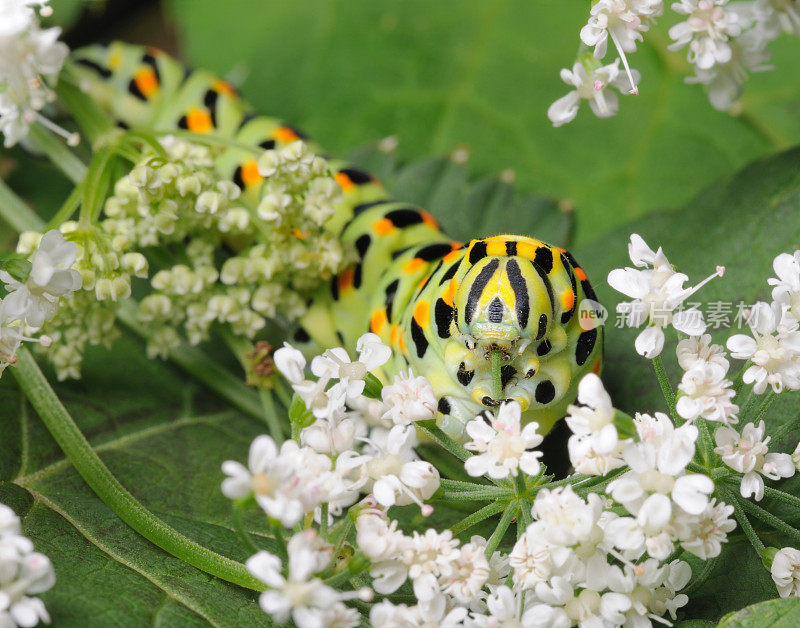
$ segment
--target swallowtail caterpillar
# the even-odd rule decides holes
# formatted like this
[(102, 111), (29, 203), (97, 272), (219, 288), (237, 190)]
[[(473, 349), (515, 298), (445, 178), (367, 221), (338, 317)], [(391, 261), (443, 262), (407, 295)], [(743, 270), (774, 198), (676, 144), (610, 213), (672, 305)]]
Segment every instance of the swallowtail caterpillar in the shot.
[[(577, 383), (584, 374), (600, 370), (602, 354), (602, 328), (583, 329), (578, 312), (582, 300), (596, 298), (585, 273), (568, 251), (525, 236), (500, 235), (463, 243), (450, 240), (429, 212), (391, 199), (373, 176), (345, 164), (330, 162), (345, 196), (329, 226), (358, 252), (359, 260), (318, 293), (294, 335), (294, 342), (312, 353), (317, 349), (341, 345), (352, 350), (359, 335), (371, 330), (393, 349), (393, 357), (377, 376), (388, 383), (398, 370), (410, 368), (431, 381), (438, 400), (437, 424), (454, 438), (463, 440), (463, 425), (479, 413), (508, 399), (518, 400), (523, 410), (523, 422), (537, 421), (545, 434), (575, 398)], [(293, 142), (304, 135), (276, 119), (254, 114), (229, 84), (202, 70), (189, 72), (178, 61), (160, 51), (115, 42), (107, 47), (91, 47), (74, 52), (72, 67), (89, 93), (122, 127), (164, 131), (179, 129), (215, 134), (266, 149)], [(251, 153), (232, 147), (219, 154), (216, 166), (242, 188), (244, 199), (256, 203), (262, 181)], [(494, 395), (491, 362), (492, 353), (500, 359), (501, 395)]]

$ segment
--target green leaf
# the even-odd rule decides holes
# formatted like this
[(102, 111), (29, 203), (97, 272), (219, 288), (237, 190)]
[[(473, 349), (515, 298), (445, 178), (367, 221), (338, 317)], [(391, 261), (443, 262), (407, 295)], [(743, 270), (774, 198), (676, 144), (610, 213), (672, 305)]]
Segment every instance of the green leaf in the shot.
[(353, 0), (323, 3), (313, 0), (279, 3), (255, 3), (250, 0), (171, 0), (165, 4), (179, 34), (186, 60), (194, 67), (203, 67), (234, 79), (259, 112), (276, 115), (302, 127), (334, 154), (342, 155), (354, 146), (391, 135), (397, 137), (402, 160), (445, 154), (467, 144), (474, 171), (485, 176), (513, 168), (522, 191), (574, 201), (582, 216), (577, 241), (587, 242), (657, 208), (680, 205), (718, 177), (774, 150), (800, 141), (800, 118), (796, 114), (797, 86), (800, 82), (797, 39), (785, 35), (771, 46), (774, 71), (753, 75), (747, 84), (740, 117), (713, 110), (700, 86), (683, 83), (690, 70), (684, 51), (666, 52), (669, 28), (682, 17), (668, 12), (645, 37), (630, 62), (643, 73), (639, 97), (622, 97), (617, 118), (598, 120), (583, 102), (578, 119), (564, 127), (553, 129), (546, 115), (548, 106), (570, 89), (558, 78), (561, 68), (572, 67), (579, 44), (579, 31), (588, 18), (589, 2), (532, 2), (528, 0), (442, 2)]
[[(13, 384), (13, 377), (0, 379), (0, 436), (5, 444), (0, 455), (0, 502), (9, 504), (22, 516), (24, 531), (54, 563), (58, 585), (42, 596), (57, 626), (105, 624), (126, 625), (271, 625), (258, 606), (257, 594), (215, 579), (158, 549), (129, 528), (96, 497), (70, 465)], [(88, 355), (84, 379), (57, 386), (59, 396), (110, 470), (146, 507), (183, 534), (221, 554), (242, 561), (250, 552), (239, 543), (232, 526), (231, 503), (220, 493), (221, 462), (227, 459), (245, 459), (250, 440), (263, 431), (263, 425), (230, 409), (162, 362), (145, 359), (142, 346), (125, 338), (114, 345), (113, 351), (95, 350)], [(261, 547), (272, 548), (272, 541), (265, 536), (266, 519), (254, 512), (245, 524)]]
[(759, 628), (768, 626), (772, 628), (791, 628), (800, 624), (800, 600), (795, 598), (775, 599), (749, 606), (739, 611), (727, 615), (717, 624), (721, 628)]

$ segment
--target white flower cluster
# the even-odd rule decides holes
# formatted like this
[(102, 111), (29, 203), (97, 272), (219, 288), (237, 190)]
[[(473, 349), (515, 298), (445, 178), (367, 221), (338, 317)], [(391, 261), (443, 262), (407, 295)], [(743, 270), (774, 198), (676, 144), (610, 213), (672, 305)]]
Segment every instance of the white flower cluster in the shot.
[[(118, 334), (114, 322), (120, 300), (130, 297), (132, 277), (148, 278), (150, 269), (143, 252), (149, 248), (184, 244), (185, 257), (178, 260), (164, 254), (157, 259), (159, 268), (150, 279), (151, 292), (139, 302), (138, 319), (149, 330), (148, 355), (165, 357), (179, 341), (181, 330), (192, 345), (207, 339), (212, 323), (226, 325), (234, 335), (251, 339), (276, 314), (293, 321), (305, 311), (306, 296), (341, 269), (347, 258), (344, 249), (324, 227), (336, 203), (338, 185), (327, 175), (327, 163), (310, 153), (300, 141), (266, 153), (274, 163), (264, 190), (275, 190), (272, 181), (285, 182), (291, 175), (293, 184), (281, 221), (267, 224), (246, 206), (238, 186), (219, 177), (215, 169), (214, 153), (207, 147), (167, 136), (160, 139), (161, 151), (148, 149), (141, 161), (114, 185), (114, 194), (106, 201), (101, 218), (90, 227), (71, 221), (62, 224), (60, 230), (79, 245), (75, 267), (83, 278), (83, 288), (67, 307), (62, 308), (48, 328), (55, 344), (49, 355), (60, 379), (79, 377), (86, 345), (111, 344)], [(29, 254), (41, 236), (31, 232), (21, 235), (17, 251)], [(313, 167), (304, 165), (310, 159)]]
[(29, 627), (35, 626), (41, 622), (50, 623), (50, 617), (43, 602), (37, 597), (31, 597), (51, 589), (55, 582), (55, 573), (48, 557), (35, 551), (31, 540), (21, 534), (20, 521), (12, 509), (5, 505), (0, 504), (0, 577), (0, 624), (6, 628)]
[(570, 460), (578, 472), (593, 475), (606, 475), (611, 470), (627, 466), (628, 470), (609, 484), (606, 491), (632, 515), (619, 517), (605, 527), (606, 533), (618, 549), (640, 556), (645, 550), (650, 557), (663, 560), (675, 550), (675, 544), (705, 560), (719, 554), (721, 545), (735, 525), (729, 518), (733, 507), (708, 499), (715, 485), (707, 475), (687, 472), (687, 467), (694, 456), (698, 429), (688, 422), (676, 428), (667, 415), (657, 413), (653, 416), (637, 413), (633, 421), (635, 437), (621, 439), (615, 421), (617, 414), (597, 375), (589, 374), (580, 382), (578, 400), (581, 405), (570, 406), (566, 421), (573, 433), (569, 442)]
[(263, 610), (277, 622), (283, 624), (291, 618), (298, 628), (337, 627), (354, 627), (359, 625), (361, 616), (358, 611), (347, 607), (343, 602), (350, 599), (372, 600), (372, 591), (367, 588), (351, 592), (338, 591), (324, 583), (317, 575), (329, 568), (334, 555), (334, 546), (320, 539), (314, 530), (308, 529), (293, 535), (286, 546), (289, 558), (287, 568), (288, 573), (284, 576), (280, 558), (266, 551), (260, 551), (248, 559), (246, 565), (251, 574), (270, 587), (260, 595), (259, 602)]
[(27, 137), (31, 124), (37, 122), (67, 139), (72, 146), (79, 142), (79, 135), (68, 133), (43, 116), (40, 111), (56, 97), (48, 84), (55, 81), (69, 52), (67, 46), (58, 40), (61, 28), (41, 29), (36, 11), (43, 16), (49, 16), (53, 11), (47, 4), (47, 0), (1, 0), (0, 5), (0, 84), (0, 133), (4, 135), (4, 146), (10, 147)]
[[(706, 85), (711, 105), (720, 110), (730, 110), (740, 98), (748, 73), (770, 70), (768, 45), (784, 32), (800, 35), (800, 0), (679, 0), (671, 4), (671, 10), (685, 19), (669, 29), (669, 36), (673, 41), (667, 48), (674, 51), (686, 48), (688, 61), (694, 65), (695, 74), (686, 81)], [(637, 44), (664, 10), (663, 0), (593, 0), (588, 21), (579, 32), (583, 46), (594, 49), (592, 57), (582, 51), (571, 72), (565, 68), (560, 74), (563, 80), (577, 89), (555, 102), (547, 112), (554, 126), (560, 126), (574, 119), (581, 99), (589, 99), (593, 112), (600, 117), (610, 117), (616, 114), (618, 106), (617, 95), (607, 89), (612, 86), (633, 94), (638, 93), (639, 74), (630, 68), (626, 53), (636, 52)], [(601, 61), (607, 56), (609, 39), (620, 57), (604, 66)], [(626, 71), (627, 78), (619, 76), (620, 59)]]
[(700, 336), (707, 330), (702, 313), (696, 308), (681, 309), (683, 302), (695, 293), (710, 280), (725, 273), (724, 267), (718, 266), (715, 273), (693, 287), (685, 288), (683, 284), (688, 280), (688, 276), (675, 271), (661, 248), (654, 252), (638, 234), (631, 234), (629, 246), (630, 259), (637, 268), (613, 269), (606, 279), (612, 288), (633, 299), (633, 301), (616, 305), (617, 312), (625, 315), (625, 323), (631, 327), (639, 327), (646, 323), (646, 328), (636, 337), (635, 346), (637, 353), (648, 358), (653, 358), (661, 354), (665, 338), (663, 329), (671, 325), (677, 330), (691, 336)]
[[(77, 257), (78, 247), (73, 243), (67, 242), (59, 231), (53, 229), (42, 236), (32, 251), (30, 272), (24, 282), (5, 271), (0, 271), (0, 280), (8, 294), (0, 302), (0, 375), (8, 365), (15, 363), (17, 350), (22, 342), (35, 340), (24, 335), (25, 328), (39, 328), (56, 316), (62, 299), (70, 296), (81, 287), (81, 274), (72, 267)], [(48, 346), (52, 338), (42, 335), (37, 341), (44, 346)]]
[(383, 402), (365, 397), (365, 380), (370, 372), (382, 367), (391, 358), (391, 350), (375, 334), (367, 333), (357, 340), (358, 359), (352, 360), (345, 350), (339, 347), (328, 350), (311, 361), (310, 370), (317, 379), (305, 379), (306, 360), (300, 351), (287, 344), (275, 352), (275, 365), (282, 372), (313, 417), (313, 422), (303, 427), (299, 434), (300, 443), (336, 460), (335, 469), (349, 488), (349, 502), (337, 501), (337, 511), (353, 503), (359, 492), (372, 493), (380, 504), (386, 507), (416, 503), (421, 507), (423, 514), (431, 514), (431, 507), (423, 503), (439, 488), (439, 474), (430, 463), (420, 460), (414, 451), (417, 441), (413, 422), (433, 418), (435, 414), (435, 402), (432, 388), (425, 378), (414, 377), (412, 373), (398, 375), (393, 385), (382, 387)]

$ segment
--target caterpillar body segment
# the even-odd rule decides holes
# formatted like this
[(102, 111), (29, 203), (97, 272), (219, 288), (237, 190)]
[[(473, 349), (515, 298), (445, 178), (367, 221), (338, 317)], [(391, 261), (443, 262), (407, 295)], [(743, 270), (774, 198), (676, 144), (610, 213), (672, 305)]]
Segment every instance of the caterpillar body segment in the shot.
[[(511, 398), (523, 407), (523, 421), (537, 421), (543, 434), (566, 413), (566, 406), (575, 399), (578, 380), (588, 372), (601, 370), (602, 327), (583, 329), (578, 307), (585, 299), (596, 300), (585, 272), (567, 251), (526, 236), (500, 235), (461, 243), (449, 239), (429, 212), (391, 199), (377, 180), (367, 173), (336, 161), (330, 163), (344, 196), (327, 227), (355, 250), (357, 261), (315, 295), (292, 340), (310, 353), (340, 344), (352, 350), (358, 337), (368, 331), (376, 334), (393, 349), (393, 358), (376, 374), (388, 383), (398, 371), (410, 368), (429, 379), (438, 399), (438, 424), (454, 438), (464, 440), (464, 425), (479, 413)], [(218, 169), (243, 189), (243, 200), (255, 208), (263, 181), (256, 164), (257, 153), (241, 146), (270, 149), (306, 138), (301, 132), (273, 118), (253, 114), (230, 85), (205, 71), (188, 71), (174, 59), (154, 49), (115, 43), (107, 47), (92, 47), (74, 52), (72, 70), (86, 89), (121, 128), (143, 128), (160, 132), (181, 130), (214, 135), (232, 140), (217, 158)], [(494, 390), (490, 358), (496, 350), (501, 354), (501, 394)]]

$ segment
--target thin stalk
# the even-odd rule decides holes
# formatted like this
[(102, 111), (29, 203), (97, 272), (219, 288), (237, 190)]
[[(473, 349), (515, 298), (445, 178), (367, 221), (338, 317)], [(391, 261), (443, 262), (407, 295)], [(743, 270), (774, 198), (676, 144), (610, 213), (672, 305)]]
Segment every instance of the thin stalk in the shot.
[(328, 513), (329, 507), (327, 502), (323, 502), (320, 507), (320, 521), (319, 534), (320, 538), (326, 541), (328, 540)]
[(30, 136), (38, 148), (76, 185), (80, 184), (86, 173), (87, 167), (62, 140), (39, 125), (35, 124), (30, 127)]
[(416, 423), (417, 429), (450, 453), (461, 460), (464, 461), (471, 456), (471, 453), (436, 426), (433, 420), (428, 421), (420, 421)]
[(242, 519), (243, 509), (238, 506), (234, 506), (233, 511), (233, 518), (234, 530), (238, 538), (244, 547), (254, 554), (260, 551), (260, 548), (255, 543), (245, 528)]
[(277, 409), (275, 405), (272, 392), (263, 388), (259, 388), (259, 396), (263, 410), (262, 416), (266, 423), (270, 434), (277, 444), (281, 444), (284, 440), (284, 433), (283, 426), (278, 415)]
[(706, 582), (711, 575), (719, 557), (718, 555), (703, 562), (703, 566), (701, 571), (694, 580), (690, 582), (688, 586), (681, 591), (682, 594), (688, 595), (696, 590)]
[(27, 204), (0, 178), (0, 217), (13, 229), (18, 232), (29, 231), (40, 231), (43, 227), (43, 222)]
[(28, 349), (23, 347), (18, 352), (16, 366), (11, 371), (22, 390), (65, 455), (91, 488), (111, 510), (133, 529), (154, 544), (177, 558), (205, 572), (232, 583), (255, 590), (264, 590), (264, 585), (248, 573), (244, 565), (203, 547), (180, 533), (159, 519), (149, 511), (129, 492), (117, 480), (102, 461), (84, 436), (56, 395)]
[(484, 490), (492, 490), (500, 492), (506, 492), (507, 489), (504, 489), (485, 484), (448, 479), (443, 479), (440, 481), (440, 485), (444, 488), (450, 490), (461, 490), (465, 491)]
[[(256, 393), (226, 369), (210, 358), (197, 348), (182, 343), (169, 351), (169, 359), (178, 366), (199, 381), (215, 392), (234, 407), (251, 417), (259, 421), (264, 421), (264, 411)], [(117, 318), (123, 326), (142, 338), (146, 340), (149, 336), (136, 318), (135, 307), (131, 299), (122, 303), (117, 313)]]
[(487, 559), (491, 557), (498, 547), (510, 524), (517, 512), (518, 504), (516, 501), (511, 501), (505, 508), (497, 527), (488, 540), (485, 552)]
[(676, 400), (675, 393), (669, 381), (660, 354), (652, 359), (653, 367), (660, 387), (669, 411), (670, 416), (677, 421), (676, 408)]
[(733, 506), (734, 510), (734, 515), (742, 530), (759, 556), (760, 556), (765, 547), (759, 538), (749, 521), (746, 514), (743, 509), (744, 503), (750, 503), (739, 499), (728, 489), (724, 487), (719, 487), (719, 491), (726, 502)]
[(780, 426), (775, 430), (772, 436), (773, 442), (778, 441), (792, 431), (800, 427), (800, 414)]
[(747, 360), (744, 364), (740, 370), (733, 379), (734, 384), (733, 388), (737, 399), (744, 384), (743, 377), (744, 373), (751, 364), (751, 360)]
[(499, 513), (505, 509), (508, 503), (499, 500), (488, 504), (465, 518), (454, 525), (451, 529), (454, 535), (459, 534), (464, 531), (486, 519)]
[(785, 492), (769, 487), (765, 487), (765, 496), (782, 502), (800, 511), (800, 498)]
[[(741, 507), (755, 517), (768, 525), (774, 529), (784, 534), (795, 542), (800, 542), (800, 531), (766, 510), (748, 500), (740, 499)], [(761, 550), (764, 549), (762, 544)]]
[(80, 184), (75, 187), (57, 212), (48, 222), (44, 230), (57, 229), (64, 222), (71, 219), (80, 204), (83, 193), (83, 184)]
[(752, 421), (756, 424), (761, 421), (772, 404), (776, 399), (778, 395), (774, 391), (770, 389), (765, 400), (762, 403), (755, 417)]

